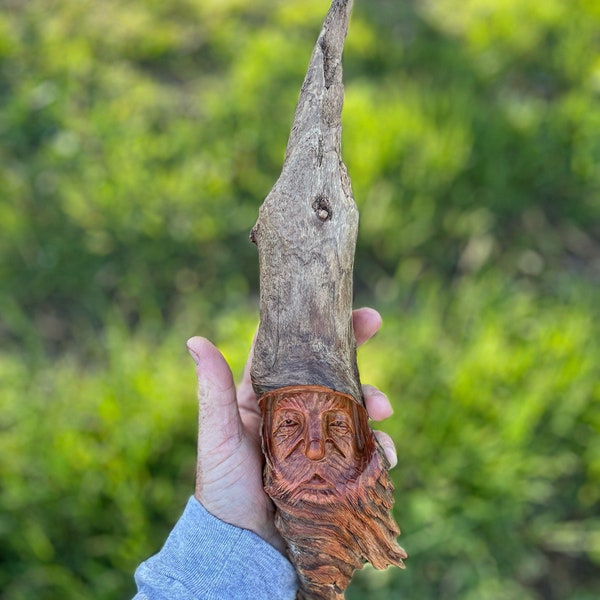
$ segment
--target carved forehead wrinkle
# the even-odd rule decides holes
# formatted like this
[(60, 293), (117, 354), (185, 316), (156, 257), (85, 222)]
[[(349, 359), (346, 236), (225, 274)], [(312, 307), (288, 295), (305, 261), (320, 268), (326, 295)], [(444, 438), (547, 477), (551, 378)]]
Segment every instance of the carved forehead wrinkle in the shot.
[(278, 399), (275, 403), (274, 410), (292, 410), (305, 411), (311, 408), (317, 408), (321, 411), (349, 410), (350, 400), (335, 394), (330, 394), (324, 395), (313, 392), (305, 392), (307, 393), (294, 394)]
[(274, 407), (275, 410), (294, 410), (301, 411), (305, 410), (305, 403), (301, 397), (295, 396), (286, 396), (276, 401)]

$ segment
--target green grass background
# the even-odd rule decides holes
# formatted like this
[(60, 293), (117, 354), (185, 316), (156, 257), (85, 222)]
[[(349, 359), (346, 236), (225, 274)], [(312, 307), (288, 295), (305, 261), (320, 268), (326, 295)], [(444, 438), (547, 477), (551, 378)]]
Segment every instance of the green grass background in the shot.
[[(300, 84), (327, 5), (326, 0), (102, 0), (0, 0), (0, 589), (7, 600), (125, 598), (134, 594), (132, 574), (137, 564), (160, 547), (193, 489), (196, 425), (195, 375), (183, 342), (193, 334), (207, 335), (221, 347), (239, 375), (257, 322), (257, 255), (247, 238), (260, 204), (278, 176)], [(363, 380), (387, 391), (396, 413), (380, 426), (394, 436), (400, 460), (393, 472), (402, 544), (410, 555), (406, 571), (360, 571), (347, 593), (348, 599), (587, 600), (600, 596), (600, 75), (600, 5), (594, 0), (356, 0), (345, 55), (344, 154), (361, 214), (355, 276), (355, 304), (375, 306), (384, 316), (384, 329), (358, 352)]]

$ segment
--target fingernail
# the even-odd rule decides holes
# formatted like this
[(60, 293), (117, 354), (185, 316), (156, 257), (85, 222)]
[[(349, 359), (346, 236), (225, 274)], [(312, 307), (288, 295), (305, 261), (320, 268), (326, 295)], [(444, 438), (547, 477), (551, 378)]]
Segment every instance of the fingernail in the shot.
[(398, 462), (396, 449), (393, 444), (383, 443), (384, 448), (386, 456), (390, 464), (390, 469), (396, 466)]
[(391, 453), (390, 460), (390, 468), (392, 468), (396, 466), (398, 462), (397, 454), (395, 450), (396, 449), (390, 449), (390, 455)]
[(198, 354), (190, 347), (189, 342), (186, 345), (187, 349), (191, 356), (197, 366), (199, 366), (200, 360)]

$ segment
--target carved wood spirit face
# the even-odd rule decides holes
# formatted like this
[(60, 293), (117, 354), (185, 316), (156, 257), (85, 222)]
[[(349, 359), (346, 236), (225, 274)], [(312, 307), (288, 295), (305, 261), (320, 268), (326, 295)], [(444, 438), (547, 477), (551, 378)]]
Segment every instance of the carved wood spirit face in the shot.
[(329, 502), (343, 494), (360, 475), (366, 462), (373, 451), (373, 443), (365, 444), (365, 440), (370, 440), (366, 411), (349, 396), (313, 386), (305, 386), (279, 390), (267, 400), (263, 437), (263, 441), (279, 492), (290, 502)]
[(341, 483), (355, 480), (360, 472), (361, 461), (356, 442), (356, 424), (353, 419), (351, 400), (344, 397), (332, 395), (324, 399), (315, 393), (305, 393), (298, 395), (284, 396), (274, 404), (270, 432), (273, 457), (275, 462), (286, 466), (295, 483), (302, 488), (301, 497), (305, 500), (317, 500), (336, 493), (336, 487)]
[(325, 600), (340, 600), (353, 572), (367, 561), (380, 570), (391, 564), (402, 566), (406, 554), (396, 541), (399, 530), (392, 517), (393, 489), (387, 470), (388, 464), (369, 427), (366, 410), (349, 396), (320, 386), (308, 385), (282, 388), (264, 393), (259, 400), (263, 415), (262, 441), (266, 462), (264, 476), (265, 490), (276, 506), (275, 524), (288, 545), (288, 551), (299, 575), (302, 594), (298, 597)]

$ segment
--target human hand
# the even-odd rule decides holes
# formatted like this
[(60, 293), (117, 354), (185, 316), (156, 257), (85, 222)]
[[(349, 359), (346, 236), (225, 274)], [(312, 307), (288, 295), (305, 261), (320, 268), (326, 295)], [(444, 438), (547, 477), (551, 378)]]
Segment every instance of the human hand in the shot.
[[(260, 442), (261, 414), (250, 379), (251, 350), (241, 383), (236, 389), (230, 368), (219, 350), (205, 338), (195, 337), (187, 341), (188, 349), (196, 364), (198, 380), (199, 412), (198, 451), (195, 496), (209, 513), (221, 520), (241, 528), (251, 530), (283, 553), (286, 545), (274, 525), (274, 506), (264, 490), (262, 474), (264, 462)], [(374, 310), (367, 307), (353, 311), (353, 323), (357, 344), (362, 344), (376, 333), (381, 325), (381, 316)], [(366, 408), (370, 418), (377, 421), (387, 418), (392, 414), (392, 408), (386, 396), (373, 386), (365, 385), (363, 389)], [(377, 431), (376, 435), (392, 467), (397, 461), (393, 442), (387, 434)]]

